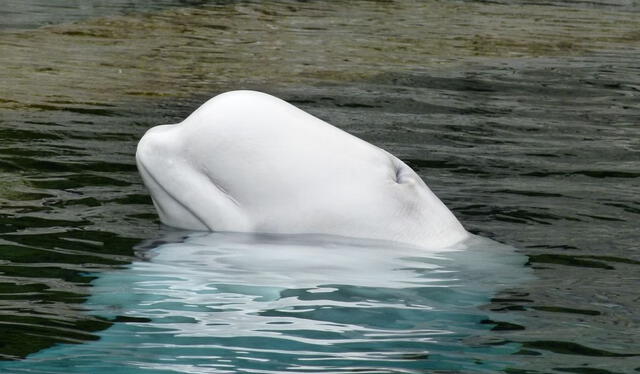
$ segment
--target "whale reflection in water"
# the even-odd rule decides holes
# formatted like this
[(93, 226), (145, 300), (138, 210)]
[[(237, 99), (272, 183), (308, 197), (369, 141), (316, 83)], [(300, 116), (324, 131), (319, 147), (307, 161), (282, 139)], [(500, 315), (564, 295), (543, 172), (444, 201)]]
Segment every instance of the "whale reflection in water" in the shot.
[(319, 235), (274, 235), (198, 232), (166, 237), (157, 245), (139, 250), (141, 259), (120, 270), (99, 274), (92, 287), (92, 294), (87, 303), (95, 314), (118, 322), (100, 334), (100, 340), (80, 345), (64, 345), (40, 352), (22, 363), (51, 372), (92, 372), (160, 373), (171, 372), (196, 373), (254, 371), (279, 373), (284, 371), (321, 372), (351, 371), (374, 372), (401, 372), (432, 369), (473, 371), (496, 370), (504, 366), (504, 357), (517, 349), (512, 345), (481, 344), (492, 325), (480, 323), (492, 317), (478, 308), (498, 290), (525, 280), (524, 257), (510, 248), (490, 240), (473, 236), (442, 253), (426, 252), (422, 249), (390, 243)]

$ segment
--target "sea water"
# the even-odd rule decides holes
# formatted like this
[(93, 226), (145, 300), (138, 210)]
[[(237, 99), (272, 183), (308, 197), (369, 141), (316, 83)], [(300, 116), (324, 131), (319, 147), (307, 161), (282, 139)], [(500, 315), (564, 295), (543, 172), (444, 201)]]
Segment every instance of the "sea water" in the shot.
[(531, 278), (530, 271), (525, 267), (526, 257), (499, 243), (475, 236), (442, 253), (390, 243), (316, 235), (278, 235), (226, 233), (174, 233), (157, 246), (139, 249), (140, 259), (121, 269), (99, 274), (92, 284), (92, 293), (85, 305), (87, 312), (117, 322), (98, 334), (99, 340), (78, 345), (60, 345), (33, 355), (21, 362), (0, 364), (2, 370), (51, 373), (99, 373), (340, 372), (417, 372), (427, 370), (491, 372), (505, 368), (504, 355), (519, 351), (519, 344), (492, 344), (485, 334), (495, 325), (490, 313), (479, 309), (500, 289)]

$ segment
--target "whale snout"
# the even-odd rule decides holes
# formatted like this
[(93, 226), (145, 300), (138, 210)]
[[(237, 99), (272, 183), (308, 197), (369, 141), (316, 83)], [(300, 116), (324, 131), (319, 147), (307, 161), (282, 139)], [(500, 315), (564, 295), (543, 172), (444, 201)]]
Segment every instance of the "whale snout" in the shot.
[(190, 179), (189, 170), (176, 156), (176, 151), (180, 144), (180, 138), (178, 132), (178, 125), (161, 125), (149, 129), (139, 141), (136, 151), (136, 161), (139, 172), (150, 193), (154, 205), (162, 222), (173, 227), (198, 230), (210, 230), (210, 228), (191, 206), (189, 186), (184, 185), (184, 181)]
[(172, 148), (176, 148), (177, 137), (175, 133), (175, 129), (178, 125), (161, 125), (150, 128), (143, 136), (138, 143), (136, 151), (136, 159), (139, 163), (146, 164), (158, 159), (159, 156), (167, 156)]

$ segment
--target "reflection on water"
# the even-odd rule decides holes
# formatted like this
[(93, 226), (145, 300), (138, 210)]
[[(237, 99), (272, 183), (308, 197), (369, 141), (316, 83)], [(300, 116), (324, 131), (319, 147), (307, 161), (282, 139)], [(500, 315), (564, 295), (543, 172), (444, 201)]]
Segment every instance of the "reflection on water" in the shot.
[[(31, 0), (9, 7), (20, 29), (2, 21), (0, 36), (0, 357), (10, 360), (32, 355), (20, 365), (26, 370), (36, 357), (48, 357), (47, 348), (60, 343), (78, 343), (77, 350), (109, 344), (108, 334), (119, 334), (112, 342), (133, 338), (127, 331), (155, 330), (163, 319), (130, 320), (143, 311), (136, 300), (121, 300), (133, 317), (86, 313), (88, 302), (108, 304), (94, 288), (117, 274), (129, 274), (158, 262), (140, 263), (133, 249), (140, 241), (162, 238), (164, 232), (138, 176), (132, 156), (139, 136), (152, 125), (178, 122), (209, 97), (226, 89), (251, 88), (271, 92), (362, 138), (391, 151), (413, 167), (471, 231), (511, 244), (527, 254), (536, 278), (521, 284), (505, 283), (472, 295), (465, 307), (474, 322), (442, 329), (462, 334), (438, 335), (438, 339), (452, 337), (448, 344), (420, 347), (437, 353), (411, 361), (413, 365), (435, 365), (453, 354), (440, 351), (454, 344), (458, 361), (466, 363), (477, 353), (510, 373), (628, 373), (638, 369), (638, 298), (639, 234), (640, 66), (638, 2), (625, 0), (571, 1), (277, 1), (211, 1), (200, 3), (87, 0), (73, 10), (55, 7), (57, 3)], [(295, 289), (297, 293), (281, 300), (342, 296), (340, 291)], [(355, 360), (370, 348), (367, 344), (351, 348), (317, 351)], [(379, 294), (354, 295), (392, 303), (398, 288), (382, 287)], [(405, 319), (411, 323), (433, 316), (432, 310), (410, 310)], [(232, 290), (261, 308), (274, 299)], [(171, 332), (140, 335), (143, 341), (163, 344)], [(432, 286), (411, 295), (428, 305), (433, 302)], [(321, 312), (310, 312), (308, 323), (323, 323)], [(156, 281), (166, 297), (169, 281)], [(390, 329), (406, 317), (385, 321)], [(472, 307), (493, 296), (479, 311)], [(477, 280), (490, 283), (496, 273)], [(473, 364), (468, 370), (484, 370), (485, 366)], [(121, 286), (139, 285), (138, 278)], [(485, 351), (492, 342), (497, 351)], [(479, 325), (479, 317), (492, 319)]]
[(505, 366), (499, 355), (518, 351), (518, 345), (482, 340), (493, 324), (487, 313), (477, 309), (478, 305), (487, 302), (497, 289), (529, 278), (523, 266), (526, 257), (492, 240), (474, 237), (458, 245), (459, 252), (430, 254), (418, 249), (377, 242), (324, 236), (284, 235), (211, 234), (195, 233), (180, 241), (165, 239), (159, 247), (143, 250), (144, 261), (135, 261), (124, 269), (100, 274), (93, 282), (92, 293), (86, 304), (95, 314), (119, 322), (99, 334), (100, 341), (80, 345), (62, 346), (42, 352), (21, 363), (5, 365), (6, 370), (28, 368), (33, 371), (98, 373), (116, 370), (129, 373), (140, 372), (234, 372), (248, 370), (267, 372), (299, 371), (332, 372), (345, 369), (362, 372), (398, 372), (427, 369), (493, 371)]

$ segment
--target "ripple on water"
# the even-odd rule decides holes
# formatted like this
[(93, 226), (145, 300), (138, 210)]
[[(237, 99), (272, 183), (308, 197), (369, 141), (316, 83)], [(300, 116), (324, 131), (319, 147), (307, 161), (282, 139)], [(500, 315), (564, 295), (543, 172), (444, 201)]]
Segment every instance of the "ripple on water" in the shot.
[[(506, 366), (501, 355), (517, 351), (519, 345), (503, 342), (481, 343), (481, 337), (493, 326), (506, 327), (506, 322), (494, 322), (476, 306), (486, 302), (501, 284), (513, 284), (529, 278), (523, 266), (525, 257), (498, 243), (476, 237), (460, 245), (457, 252), (430, 255), (422, 250), (378, 242), (322, 236), (297, 235), (197, 234), (167, 239), (160, 246), (142, 250), (143, 261), (138, 260), (123, 269), (97, 274), (92, 282), (92, 294), (86, 303), (95, 317), (118, 322), (99, 334), (100, 341), (73, 346), (62, 346), (40, 352), (23, 363), (7, 364), (6, 369), (18, 370), (22, 367), (50, 372), (104, 372), (118, 370), (131, 373), (144, 372), (184, 371), (187, 366), (200, 373), (214, 368), (229, 371), (260, 370), (264, 372), (300, 371), (331, 372), (345, 370), (402, 372), (426, 369), (492, 371)], [(473, 339), (477, 342), (469, 346), (465, 341)]]

